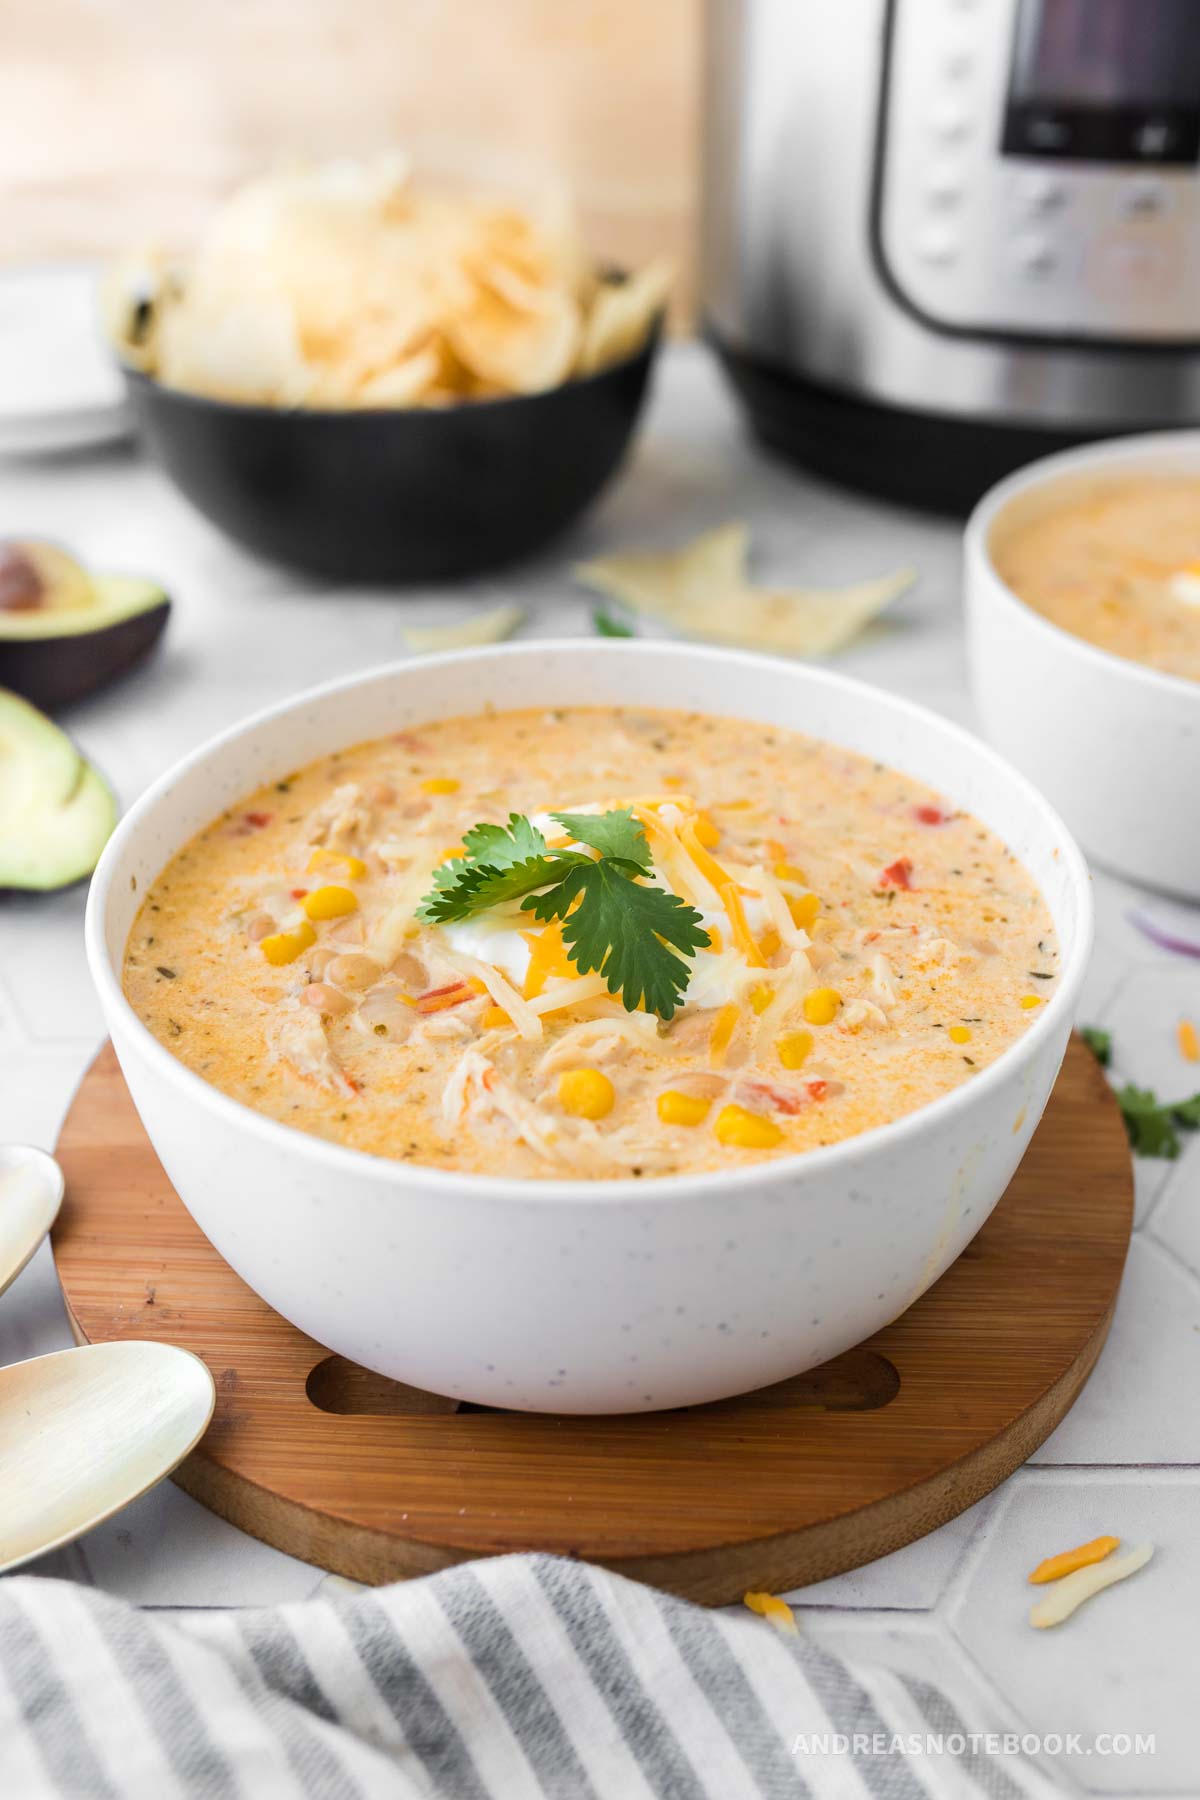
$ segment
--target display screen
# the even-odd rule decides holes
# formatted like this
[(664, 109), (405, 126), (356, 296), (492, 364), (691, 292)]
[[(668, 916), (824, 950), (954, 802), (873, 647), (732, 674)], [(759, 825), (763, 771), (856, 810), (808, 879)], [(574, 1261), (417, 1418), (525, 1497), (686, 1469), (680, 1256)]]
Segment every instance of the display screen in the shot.
[(1139, 163), (1195, 162), (1200, 151), (1200, 4), (1195, 0), (1020, 0), (1002, 149), (1011, 154)]

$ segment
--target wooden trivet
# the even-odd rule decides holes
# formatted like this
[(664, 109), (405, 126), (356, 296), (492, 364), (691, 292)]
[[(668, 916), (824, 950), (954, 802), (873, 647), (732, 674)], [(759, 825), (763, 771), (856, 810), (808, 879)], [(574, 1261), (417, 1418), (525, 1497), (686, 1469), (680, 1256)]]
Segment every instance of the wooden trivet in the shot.
[(143, 1131), (109, 1046), (86, 1074), (59, 1137), (68, 1193), (54, 1233), (54, 1253), (74, 1328), (81, 1341), (154, 1337), (203, 1356), (218, 1383), (217, 1413), (205, 1438), (172, 1479), (226, 1519), (292, 1555), (371, 1584), (431, 1571), (466, 1558), (534, 1548), (584, 1558), (705, 1603), (731, 1602), (750, 1586), (782, 1592), (864, 1563), (931, 1531), (992, 1489), (1035, 1450), (1069, 1409), (1094, 1364), (1108, 1328), (1132, 1225), (1132, 1171), (1122, 1121), (1102, 1073), (1088, 1050), (1073, 1040), (1047, 1113), (1005, 1198), (963, 1256), (911, 1310), (860, 1347), (812, 1372), (738, 1399), (669, 1413), (603, 1418), (526, 1415), (461, 1405), (376, 1376), (330, 1354), (275, 1313), (221, 1260), (175, 1195)]

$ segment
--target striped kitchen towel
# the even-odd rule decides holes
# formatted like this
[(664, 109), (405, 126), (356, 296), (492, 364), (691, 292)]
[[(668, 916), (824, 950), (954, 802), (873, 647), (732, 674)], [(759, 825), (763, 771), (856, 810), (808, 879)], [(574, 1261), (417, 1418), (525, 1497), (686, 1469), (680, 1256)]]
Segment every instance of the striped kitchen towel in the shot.
[(5, 1800), (195, 1800), (377, 1800), (786, 1800), (807, 1795), (843, 1800), (1044, 1800), (1063, 1791), (1019, 1752), (995, 1755), (955, 1698), (913, 1677), (845, 1662), (748, 1614), (708, 1612), (592, 1567), (544, 1556), (509, 1556), (383, 1589), (331, 1594), (280, 1609), (154, 1615), (75, 1583), (19, 1575), (0, 1582), (0, 1795)]

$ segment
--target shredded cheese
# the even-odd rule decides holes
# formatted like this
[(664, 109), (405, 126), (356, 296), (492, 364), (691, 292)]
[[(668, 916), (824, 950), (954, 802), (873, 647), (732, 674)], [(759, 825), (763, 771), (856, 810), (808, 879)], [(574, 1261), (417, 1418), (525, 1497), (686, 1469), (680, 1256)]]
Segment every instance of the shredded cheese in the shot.
[(763, 1618), (782, 1634), (793, 1636), (800, 1634), (792, 1608), (780, 1598), (764, 1591), (747, 1591), (743, 1596), (743, 1603), (750, 1610)]
[(1029, 1615), (1029, 1624), (1037, 1629), (1045, 1629), (1064, 1622), (1087, 1600), (1108, 1587), (1134, 1574), (1147, 1564), (1153, 1553), (1153, 1545), (1145, 1543), (1119, 1557), (1109, 1557), (1100, 1562), (1079, 1569), (1051, 1585), (1044, 1598), (1035, 1604)]
[(1072, 1549), (1043, 1560), (1027, 1578), (1032, 1585), (1055, 1581), (1081, 1568), (1089, 1566), (1102, 1560), (1118, 1547), (1120, 1540), (1116, 1536), (1104, 1535)]
[(446, 949), (442, 951), (443, 959), (461, 973), (483, 983), (495, 1005), (503, 1009), (521, 1037), (531, 1040), (541, 1039), (543, 1032), (542, 1024), (536, 1013), (495, 966), (476, 958)]
[(734, 942), (748, 964), (754, 967), (765, 967), (766, 963), (759, 946), (748, 926), (740, 892), (736, 884), (730, 881), (721, 888), (721, 902), (729, 919)]

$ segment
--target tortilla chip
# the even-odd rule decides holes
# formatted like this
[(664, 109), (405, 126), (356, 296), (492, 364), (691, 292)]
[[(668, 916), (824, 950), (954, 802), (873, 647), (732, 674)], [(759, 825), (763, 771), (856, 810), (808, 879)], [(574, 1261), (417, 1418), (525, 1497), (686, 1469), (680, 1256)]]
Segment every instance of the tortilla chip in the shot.
[(899, 594), (912, 584), (914, 571), (902, 570), (876, 580), (843, 588), (767, 589), (747, 582), (748, 527), (743, 523), (732, 523), (705, 534), (676, 551), (667, 553), (630, 553), (577, 565), (574, 574), (585, 585), (700, 641), (802, 657), (824, 656), (846, 646)]
[(407, 649), (414, 653), (433, 653), (490, 644), (507, 639), (519, 626), (526, 616), (524, 608), (512, 603), (507, 603), (457, 623), (430, 627), (411, 626), (401, 627)]
[(658, 316), (665, 308), (673, 277), (672, 267), (664, 261), (658, 261), (618, 282), (603, 282), (596, 291), (584, 328), (576, 369), (580, 375), (592, 373), (603, 367), (632, 355), (644, 344)]

